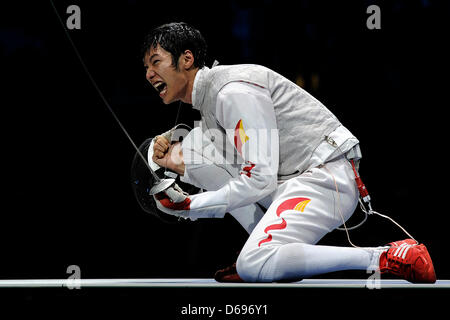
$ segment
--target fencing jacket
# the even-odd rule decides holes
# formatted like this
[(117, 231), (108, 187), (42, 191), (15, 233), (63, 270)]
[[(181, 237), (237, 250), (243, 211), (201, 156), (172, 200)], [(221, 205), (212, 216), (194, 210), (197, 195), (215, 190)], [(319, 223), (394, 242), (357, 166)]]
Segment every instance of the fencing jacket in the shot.
[[(215, 149), (203, 152), (217, 152), (221, 159), (226, 160), (215, 163), (230, 172), (240, 172), (219, 190), (207, 192), (197, 195), (205, 205), (224, 208), (219, 212), (215, 212), (214, 216), (220, 216), (231, 210), (256, 202), (274, 191), (279, 182), (296, 176), (311, 168), (319, 165), (348, 152), (357, 152), (353, 157), (360, 157), (358, 141), (324, 105), (307, 92), (286, 78), (267, 68), (256, 65), (235, 65), (231, 66), (216, 66), (211, 69), (204, 67), (197, 72), (194, 83), (192, 95), (192, 106), (199, 110), (202, 116), (201, 128), (204, 134), (213, 142)], [(182, 181), (190, 183), (188, 163)], [(190, 150), (183, 150), (184, 155)], [(212, 158), (210, 153), (206, 158)]]

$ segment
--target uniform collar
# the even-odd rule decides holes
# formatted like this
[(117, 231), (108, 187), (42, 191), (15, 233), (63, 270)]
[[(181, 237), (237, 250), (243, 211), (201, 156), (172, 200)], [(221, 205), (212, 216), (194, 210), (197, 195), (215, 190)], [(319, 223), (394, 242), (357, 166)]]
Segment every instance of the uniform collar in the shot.
[(204, 68), (198, 70), (195, 77), (194, 82), (192, 94), (192, 105), (194, 109), (199, 110), (203, 102), (206, 91), (206, 87), (205, 78), (206, 75), (210, 69), (207, 67), (202, 67)]

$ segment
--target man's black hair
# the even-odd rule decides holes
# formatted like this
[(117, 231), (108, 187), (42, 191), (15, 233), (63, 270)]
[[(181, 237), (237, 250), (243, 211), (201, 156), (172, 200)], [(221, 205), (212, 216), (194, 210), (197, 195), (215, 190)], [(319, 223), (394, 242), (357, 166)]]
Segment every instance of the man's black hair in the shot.
[(154, 29), (145, 37), (142, 49), (142, 57), (144, 58), (151, 48), (151, 47), (156, 48), (158, 44), (172, 55), (172, 63), (175, 68), (178, 69), (178, 59), (185, 50), (190, 50), (194, 56), (194, 67), (202, 68), (205, 64), (207, 47), (206, 42), (199, 31), (186, 23), (182, 22), (174, 22), (172, 23), (162, 25)]

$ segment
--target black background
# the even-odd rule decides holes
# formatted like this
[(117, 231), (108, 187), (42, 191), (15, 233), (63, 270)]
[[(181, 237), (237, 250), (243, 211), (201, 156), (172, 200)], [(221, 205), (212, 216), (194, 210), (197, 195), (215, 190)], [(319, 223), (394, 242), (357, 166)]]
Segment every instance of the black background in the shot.
[[(54, 1), (57, 9), (65, 23), (68, 5), (77, 4), (81, 9), (81, 30), (68, 31), (90, 72), (113, 109), (137, 144), (174, 126), (178, 103), (165, 107), (146, 81), (139, 50), (144, 36), (154, 26), (173, 21), (186, 21), (202, 31), (209, 47), (209, 65), (216, 59), (222, 64), (254, 63), (264, 65), (295, 81), (301, 77), (305, 88), (326, 105), (361, 142), (363, 156), (361, 175), (372, 195), (374, 209), (395, 219), (419, 240), (427, 245), (433, 258), (438, 279), (450, 279), (447, 242), (448, 200), (447, 130), (448, 54), (448, 21), (450, 12), (448, 2), (428, 0), (416, 1), (225, 1), (217, 2), (147, 1)], [(1, 250), (0, 279), (67, 278), (68, 265), (79, 265), (82, 278), (117, 278), (212, 277), (216, 270), (232, 263), (246, 238), (244, 230), (231, 217), (168, 226), (141, 211), (130, 189), (129, 170), (134, 150), (107, 109), (82, 67), (49, 1), (19, 2), (14, 5), (1, 4), (0, 45), (2, 83), (1, 116), (1, 185), (0, 246)], [(350, 233), (352, 241), (361, 246), (379, 245), (406, 237), (396, 226), (378, 217), (370, 217), (366, 225)], [(366, 8), (373, 3), (381, 7), (381, 30), (368, 30)], [(321, 244), (348, 246), (345, 233), (336, 231), (324, 238)], [(201, 116), (188, 105), (183, 105), (179, 121), (191, 124)], [(41, 301), (37, 296), (53, 295), (52, 291), (32, 291), (26, 295), (26, 302)], [(363, 272), (341, 272), (323, 277), (369, 277)], [(358, 212), (352, 222), (358, 222), (362, 216)]]

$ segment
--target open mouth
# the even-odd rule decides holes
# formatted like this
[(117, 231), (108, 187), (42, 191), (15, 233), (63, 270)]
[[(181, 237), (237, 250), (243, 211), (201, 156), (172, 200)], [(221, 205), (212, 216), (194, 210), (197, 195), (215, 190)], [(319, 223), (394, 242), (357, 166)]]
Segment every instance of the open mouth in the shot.
[(167, 90), (167, 84), (161, 81), (162, 82), (158, 82), (153, 85), (156, 90), (158, 91), (160, 96), (162, 96), (166, 94)]

